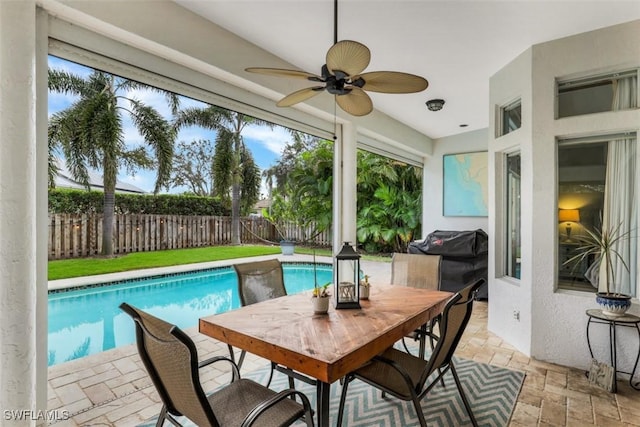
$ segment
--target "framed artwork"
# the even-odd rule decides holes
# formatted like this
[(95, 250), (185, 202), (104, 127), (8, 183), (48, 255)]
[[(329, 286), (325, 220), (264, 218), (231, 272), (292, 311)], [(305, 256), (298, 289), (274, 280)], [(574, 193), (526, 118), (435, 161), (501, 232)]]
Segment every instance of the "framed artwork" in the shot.
[(488, 216), (488, 152), (474, 152), (443, 155), (443, 216), (459, 216), (482, 217)]

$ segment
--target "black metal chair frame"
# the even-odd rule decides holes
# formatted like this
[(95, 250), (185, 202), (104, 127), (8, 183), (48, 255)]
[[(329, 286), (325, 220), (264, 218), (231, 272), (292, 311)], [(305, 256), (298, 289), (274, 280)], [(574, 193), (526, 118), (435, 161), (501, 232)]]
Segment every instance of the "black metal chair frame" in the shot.
[[(433, 281), (432, 277), (417, 276), (422, 278), (422, 280), (414, 278), (412, 280), (410, 273), (411, 265), (416, 265), (412, 260), (428, 260), (432, 266), (433, 260), (437, 260), (437, 267), (433, 270), (428, 270), (428, 272), (435, 272), (437, 285), (433, 289), (439, 289), (440, 277), (441, 255), (422, 255), (414, 254), (394, 253), (392, 261), (392, 284), (396, 285), (401, 284), (413, 287), (422, 287), (433, 288)], [(418, 356), (424, 358), (426, 353), (425, 350), (425, 342), (428, 337), (432, 352), (438, 337), (434, 330), (440, 319), (439, 315), (426, 324), (417, 329), (402, 339), (402, 344), (406, 352), (412, 354), (406, 343), (406, 338), (411, 338), (415, 341), (419, 341), (419, 345)], [(397, 261), (402, 264), (407, 264), (404, 270), (399, 270), (404, 272), (401, 276), (406, 277), (407, 283), (396, 283), (396, 277), (398, 270)], [(421, 263), (418, 266), (423, 269), (425, 264)], [(419, 275), (425, 273), (425, 271), (419, 271)]]
[[(244, 267), (249, 266), (260, 266), (270, 271), (279, 270), (279, 275), (280, 279), (277, 285), (275, 297), (287, 296), (286, 288), (284, 284), (284, 276), (281, 263), (278, 259), (271, 259), (271, 260), (251, 262), (250, 263), (234, 264), (234, 270), (236, 271), (238, 283), (238, 291), (241, 305), (245, 306), (259, 301), (248, 301), (246, 293), (243, 287), (243, 283)], [(311, 378), (298, 373), (287, 367), (271, 361), (271, 370), (269, 378), (266, 385), (268, 388), (271, 383), (273, 376), (275, 370), (288, 376), (288, 380), (289, 388), (295, 389), (294, 378), (314, 386), (318, 383)], [(237, 363), (239, 368), (241, 368), (246, 354), (246, 350), (241, 350)], [(235, 356), (232, 345), (228, 345), (228, 349), (230, 354), (230, 358), (235, 361)]]
[[(407, 395), (401, 395), (389, 387), (366, 377), (362, 371), (368, 364), (357, 370), (348, 374), (345, 378), (339, 405), (337, 426), (342, 426), (343, 412), (349, 383), (355, 379), (359, 379), (381, 390), (383, 394), (388, 393), (402, 400), (409, 400), (413, 402), (421, 426), (426, 427), (426, 422), (421, 407), (420, 402), (437, 384), (447, 372), (451, 372), (464, 405), (474, 427), (478, 425), (472, 412), (470, 404), (463, 390), (453, 362), (452, 357), (471, 316), (473, 302), (480, 287), (485, 283), (484, 279), (479, 279), (452, 297), (448, 302), (442, 312), (440, 327), (441, 333), (431, 357), (427, 360), (400, 351), (394, 348), (388, 349), (380, 355), (374, 357), (370, 363), (379, 363), (390, 367), (401, 376), (406, 386)], [(415, 381), (401, 364), (394, 360), (397, 356), (399, 360), (410, 358), (412, 362), (423, 364), (422, 372), (419, 380)], [(454, 306), (466, 305), (466, 310), (457, 330), (449, 330), (449, 315)], [(434, 372), (438, 372), (436, 377), (431, 383), (426, 384), (428, 379)], [(447, 338), (451, 333), (455, 334), (450, 342)], [(440, 354), (444, 351), (444, 355)]]
[[(145, 337), (157, 343), (168, 342), (153, 334), (144, 324), (137, 309), (124, 302), (119, 306), (122, 310), (133, 318), (136, 328), (136, 339), (139, 355), (161, 399), (163, 405), (157, 420), (156, 427), (161, 427), (165, 420), (178, 427), (182, 427), (175, 416), (185, 416), (175, 406), (167, 389), (171, 384), (165, 385), (147, 351), (145, 344)], [(211, 427), (222, 427), (217, 419), (199, 380), (199, 369), (221, 361), (231, 364), (232, 374), (231, 383), (241, 380), (239, 368), (231, 359), (221, 356), (216, 356), (198, 363), (197, 349), (190, 337), (175, 325), (171, 325), (169, 332), (177, 340), (188, 349), (191, 380), (199, 405), (204, 412)], [(246, 427), (256, 425), (258, 420), (265, 412), (284, 400), (297, 396), (302, 401), (301, 405), (304, 410), (304, 419), (308, 427), (313, 427), (313, 413), (307, 396), (296, 390), (288, 389), (277, 393), (270, 391), (272, 396), (255, 407), (247, 414), (240, 425)], [(249, 381), (259, 388), (268, 389), (250, 380), (241, 381)]]

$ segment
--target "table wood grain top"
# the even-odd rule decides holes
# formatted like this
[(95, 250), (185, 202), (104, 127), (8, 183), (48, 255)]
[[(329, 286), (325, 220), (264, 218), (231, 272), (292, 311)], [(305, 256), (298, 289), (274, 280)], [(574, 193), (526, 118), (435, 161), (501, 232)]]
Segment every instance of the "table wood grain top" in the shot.
[(357, 368), (441, 312), (452, 293), (448, 292), (418, 289), (400, 286), (378, 285), (371, 288), (370, 299), (361, 301), (361, 309), (335, 309), (332, 302), (327, 315), (314, 315), (311, 301), (311, 292), (282, 297), (247, 306), (224, 313), (200, 318), (199, 329), (201, 333), (298, 371), (327, 383), (335, 382), (349, 372)]

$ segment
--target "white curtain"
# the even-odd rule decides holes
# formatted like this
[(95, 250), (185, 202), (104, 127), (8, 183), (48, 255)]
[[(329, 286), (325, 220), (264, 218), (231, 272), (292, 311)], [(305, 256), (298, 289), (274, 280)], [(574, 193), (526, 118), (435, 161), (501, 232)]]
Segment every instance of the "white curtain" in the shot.
[[(612, 257), (614, 282), (610, 290), (635, 296), (636, 292), (637, 262), (637, 244), (638, 224), (637, 200), (638, 180), (636, 162), (636, 137), (612, 140), (608, 143), (603, 223), (602, 230), (613, 230), (619, 227), (619, 233), (626, 234), (629, 238), (622, 239), (615, 244), (613, 248), (620, 254), (627, 264), (629, 271), (625, 268), (623, 263), (616, 257)], [(634, 76), (614, 81), (614, 94), (612, 110), (619, 110), (637, 107), (637, 78)], [(606, 286), (605, 269), (601, 267), (600, 272), (599, 290), (604, 291)]]

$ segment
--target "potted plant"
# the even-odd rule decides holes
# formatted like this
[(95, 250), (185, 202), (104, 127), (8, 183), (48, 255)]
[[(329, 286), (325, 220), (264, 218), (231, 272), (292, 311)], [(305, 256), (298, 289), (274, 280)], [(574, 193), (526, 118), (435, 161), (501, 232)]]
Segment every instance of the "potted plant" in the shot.
[(315, 283), (312, 298), (312, 303), (315, 314), (327, 314), (330, 300), (330, 294), (328, 288), (332, 282), (328, 282), (320, 287)]
[(369, 298), (370, 292), (370, 288), (369, 275), (364, 275), (359, 284), (360, 287), (359, 294), (360, 299), (364, 300), (368, 300)]
[(295, 251), (295, 242), (292, 240), (286, 239), (282, 239), (280, 242), (280, 246), (282, 255), (293, 255)]
[(281, 250), (282, 255), (293, 255), (295, 251), (295, 241), (285, 236), (283, 224), (284, 220), (278, 220), (277, 216), (263, 208), (263, 217), (269, 221), (273, 226), (280, 239), (279, 242)]
[(601, 306), (603, 314), (611, 316), (621, 316), (627, 311), (631, 304), (631, 296), (621, 293), (616, 284), (614, 264), (619, 261), (628, 273), (629, 267), (625, 260), (616, 248), (618, 243), (630, 238), (630, 231), (623, 231), (621, 223), (616, 226), (608, 227), (602, 227), (593, 231), (585, 228), (585, 235), (575, 236), (579, 244), (576, 255), (568, 259), (564, 264), (579, 263), (591, 257), (595, 257), (593, 269), (598, 273), (603, 264), (605, 268), (605, 291), (596, 293), (596, 302)]

